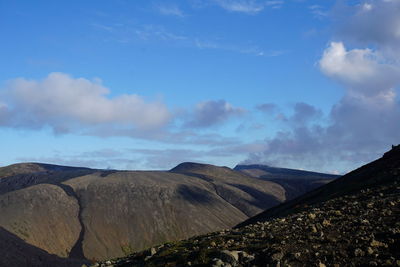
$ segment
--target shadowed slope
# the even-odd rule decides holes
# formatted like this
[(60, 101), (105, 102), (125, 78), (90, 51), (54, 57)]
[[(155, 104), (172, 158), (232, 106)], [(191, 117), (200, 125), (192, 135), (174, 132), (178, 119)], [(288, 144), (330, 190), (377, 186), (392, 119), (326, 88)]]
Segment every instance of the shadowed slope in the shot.
[(248, 218), (242, 212), (228, 203), (216, 193), (214, 187), (207, 182), (197, 178), (174, 173), (156, 172), (117, 172), (104, 177), (96, 173), (89, 175), (75, 178), (65, 182), (75, 190), (81, 201), (82, 210), (82, 219), (85, 226), (85, 236), (83, 242), (83, 250), (86, 257), (98, 259), (115, 256), (122, 256), (127, 253), (145, 248), (169, 240), (176, 240), (202, 233), (231, 227), (241, 220)]
[(267, 180), (278, 184), (282, 186), (285, 190), (285, 195), (287, 200), (290, 200), (328, 183), (339, 177), (339, 175), (335, 175), (301, 170), (282, 168), (272, 167), (265, 165), (254, 164), (256, 165), (238, 165), (233, 169), (257, 178)]
[[(108, 261), (115, 267), (170, 266), (194, 266), (198, 267), (207, 266), (291, 266), (295, 267), (308, 266), (400, 266), (400, 225), (399, 221), (400, 207), (400, 146), (386, 154), (380, 159), (354, 171), (345, 176), (302, 197), (267, 211), (245, 222), (242, 227), (210, 233), (173, 243), (168, 243), (122, 258)], [(275, 216), (283, 216), (279, 218), (271, 218)]]
[(275, 207), (268, 210), (238, 225), (240, 227), (260, 221), (264, 221), (274, 217), (283, 216), (300, 210), (310, 205), (331, 199), (337, 197), (353, 193), (360, 190), (380, 185), (400, 179), (400, 145), (395, 147), (394, 147), (381, 158), (357, 169), (331, 182), (304, 195)]
[(88, 264), (88, 261), (81, 260), (61, 258), (55, 255), (50, 254), (45, 251), (27, 243), (23, 240), (1, 227), (0, 228), (0, 249), (1, 253), (0, 260), (0, 266), (7, 266), (30, 267), (52, 267), (56, 266), (65, 267), (81, 267), (84, 263)]
[(268, 208), (276, 205), (286, 200), (284, 188), (273, 182), (253, 178), (245, 174), (233, 170), (227, 167), (220, 167), (212, 165), (187, 162), (178, 165), (169, 172), (180, 173), (200, 178), (208, 182), (214, 186), (217, 193), (228, 202), (243, 212), (248, 216), (252, 216)]

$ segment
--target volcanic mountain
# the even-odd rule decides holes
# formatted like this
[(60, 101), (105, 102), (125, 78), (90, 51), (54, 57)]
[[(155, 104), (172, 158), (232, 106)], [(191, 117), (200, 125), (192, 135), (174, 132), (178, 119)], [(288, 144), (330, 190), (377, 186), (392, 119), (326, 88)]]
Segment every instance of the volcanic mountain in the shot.
[(321, 267), (332, 266), (400, 266), (400, 186), (400, 146), (397, 146), (380, 158), (336, 180), (297, 198), (272, 208), (240, 224), (234, 229), (215, 232), (172, 243), (163, 244), (144, 251), (135, 253), (127, 257), (103, 262), (101, 266), (222, 266), (317, 266)]
[[(0, 168), (0, 226), (4, 235), (13, 242), (23, 243), (30, 251), (27, 255), (44, 259), (46, 254), (51, 262), (63, 258), (78, 259), (82, 262), (122, 256), (158, 244), (231, 227), (263, 211), (287, 200), (287, 193), (284, 187), (272, 181), (256, 178), (229, 168), (197, 163), (183, 163), (168, 171), (120, 171), (70, 167), (36, 163), (23, 163)], [(13, 257), (2, 258), (4, 264), (23, 266), (21, 262), (12, 261)], [(29, 262), (33, 266), (37, 262)]]

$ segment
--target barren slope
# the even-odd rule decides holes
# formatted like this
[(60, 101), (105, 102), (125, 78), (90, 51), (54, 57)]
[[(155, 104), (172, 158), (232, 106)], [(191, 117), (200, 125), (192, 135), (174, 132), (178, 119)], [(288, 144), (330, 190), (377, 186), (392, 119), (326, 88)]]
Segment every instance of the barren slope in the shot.
[(24, 241), (17, 236), (5, 230), (4, 228), (0, 227), (0, 249), (1, 253), (0, 262), (0, 266), (34, 267), (81, 267), (84, 263), (88, 264), (88, 261), (65, 259), (67, 258), (61, 258), (55, 255), (52, 255), (43, 250), (29, 244)]
[(339, 175), (335, 175), (315, 172), (301, 170), (282, 168), (272, 167), (265, 165), (256, 164), (254, 165), (237, 165), (233, 170), (239, 171), (248, 175), (258, 178), (270, 181), (278, 184), (282, 186), (285, 190), (285, 195), (287, 200), (289, 200), (304, 194), (314, 189), (324, 185), (340, 177)]
[(274, 183), (253, 178), (226, 168), (199, 164), (197, 171), (184, 164), (186, 171), (175, 169), (169, 172), (108, 171), (66, 167), (40, 164), (23, 164), (19, 166), (12, 166), (12, 176), (7, 176), (0, 179), (0, 214), (0, 225), (27, 242), (44, 250), (62, 257), (96, 259), (121, 256), (157, 244), (231, 227), (271, 206), (278, 204), (285, 200), (285, 190), (279, 185)]
[(400, 145), (377, 160), (339, 179), (287, 204), (269, 210), (251, 219), (234, 229), (215, 232), (174, 243), (168, 243), (140, 252), (135, 253), (127, 257), (103, 262), (101, 266), (127, 267), (152, 266), (228, 266), (237, 267), (274, 266), (333, 266), (400, 266)]
[(303, 209), (312, 204), (321, 202), (326, 200), (356, 192), (362, 189), (373, 187), (398, 180), (400, 176), (400, 145), (393, 147), (390, 151), (385, 153), (383, 157), (357, 169), (327, 184), (299, 197), (270, 209), (240, 224), (239, 227), (260, 221), (264, 221), (274, 217), (283, 216)]

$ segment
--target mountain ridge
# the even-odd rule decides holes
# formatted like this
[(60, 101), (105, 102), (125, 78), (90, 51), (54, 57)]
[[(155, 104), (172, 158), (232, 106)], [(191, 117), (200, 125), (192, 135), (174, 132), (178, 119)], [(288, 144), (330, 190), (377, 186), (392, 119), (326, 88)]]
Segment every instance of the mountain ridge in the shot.
[[(120, 256), (168, 241), (178, 240), (192, 236), (231, 227), (267, 209), (287, 200), (287, 194), (284, 187), (274, 182), (256, 178), (229, 168), (206, 164), (185, 162), (167, 171), (127, 171), (107, 170), (34, 163), (15, 164), (0, 169), (0, 207), (0, 213), (5, 215), (0, 218), (0, 226), (30, 244), (60, 257), (97, 260)], [(43, 229), (52, 229), (57, 232), (46, 235)], [(53, 219), (48, 221), (49, 213)]]
[[(122, 258), (109, 260), (95, 265), (122, 267), (149, 266), (241, 266), (245, 267), (260, 266), (317, 266), (321, 267), (332, 266), (400, 266), (400, 225), (399, 221), (400, 207), (400, 146), (396, 146), (381, 158), (363, 166), (332, 182), (301, 197), (267, 210), (253, 217), (234, 228), (206, 234), (177, 242), (166, 243)], [(343, 192), (343, 186), (348, 184), (349, 188)]]

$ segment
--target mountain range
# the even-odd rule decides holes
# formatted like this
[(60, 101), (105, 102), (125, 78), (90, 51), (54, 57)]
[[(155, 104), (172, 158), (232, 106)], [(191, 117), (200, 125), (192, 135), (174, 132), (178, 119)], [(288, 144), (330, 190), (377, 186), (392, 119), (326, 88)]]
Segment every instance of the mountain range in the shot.
[(308, 193), (269, 209), (241, 223), (233, 228), (197, 236), (184, 240), (162, 244), (143, 251), (134, 253), (126, 257), (97, 263), (92, 266), (197, 266), (230, 267), (277, 266), (400, 266), (400, 145), (394, 147), (380, 158)]
[[(266, 210), (290, 199), (304, 191), (314, 189), (316, 181), (328, 182), (337, 176), (293, 170), (281, 169), (258, 165), (260, 170), (265, 167), (269, 169), (269, 176), (256, 177), (245, 171), (243, 166), (233, 169), (204, 164), (186, 162), (179, 165), (169, 171), (122, 171), (89, 169), (37, 163), (22, 163), (0, 168), (0, 234), (3, 238), (0, 244), (0, 249), (6, 255), (0, 259), (0, 265), (33, 266), (59, 266), (80, 266), (84, 263), (123, 256), (159, 244), (232, 227)], [(299, 181), (302, 181), (302, 190), (296, 190)], [(13, 243), (13, 249), (6, 249)], [(25, 258), (20, 255), (30, 255)]]

